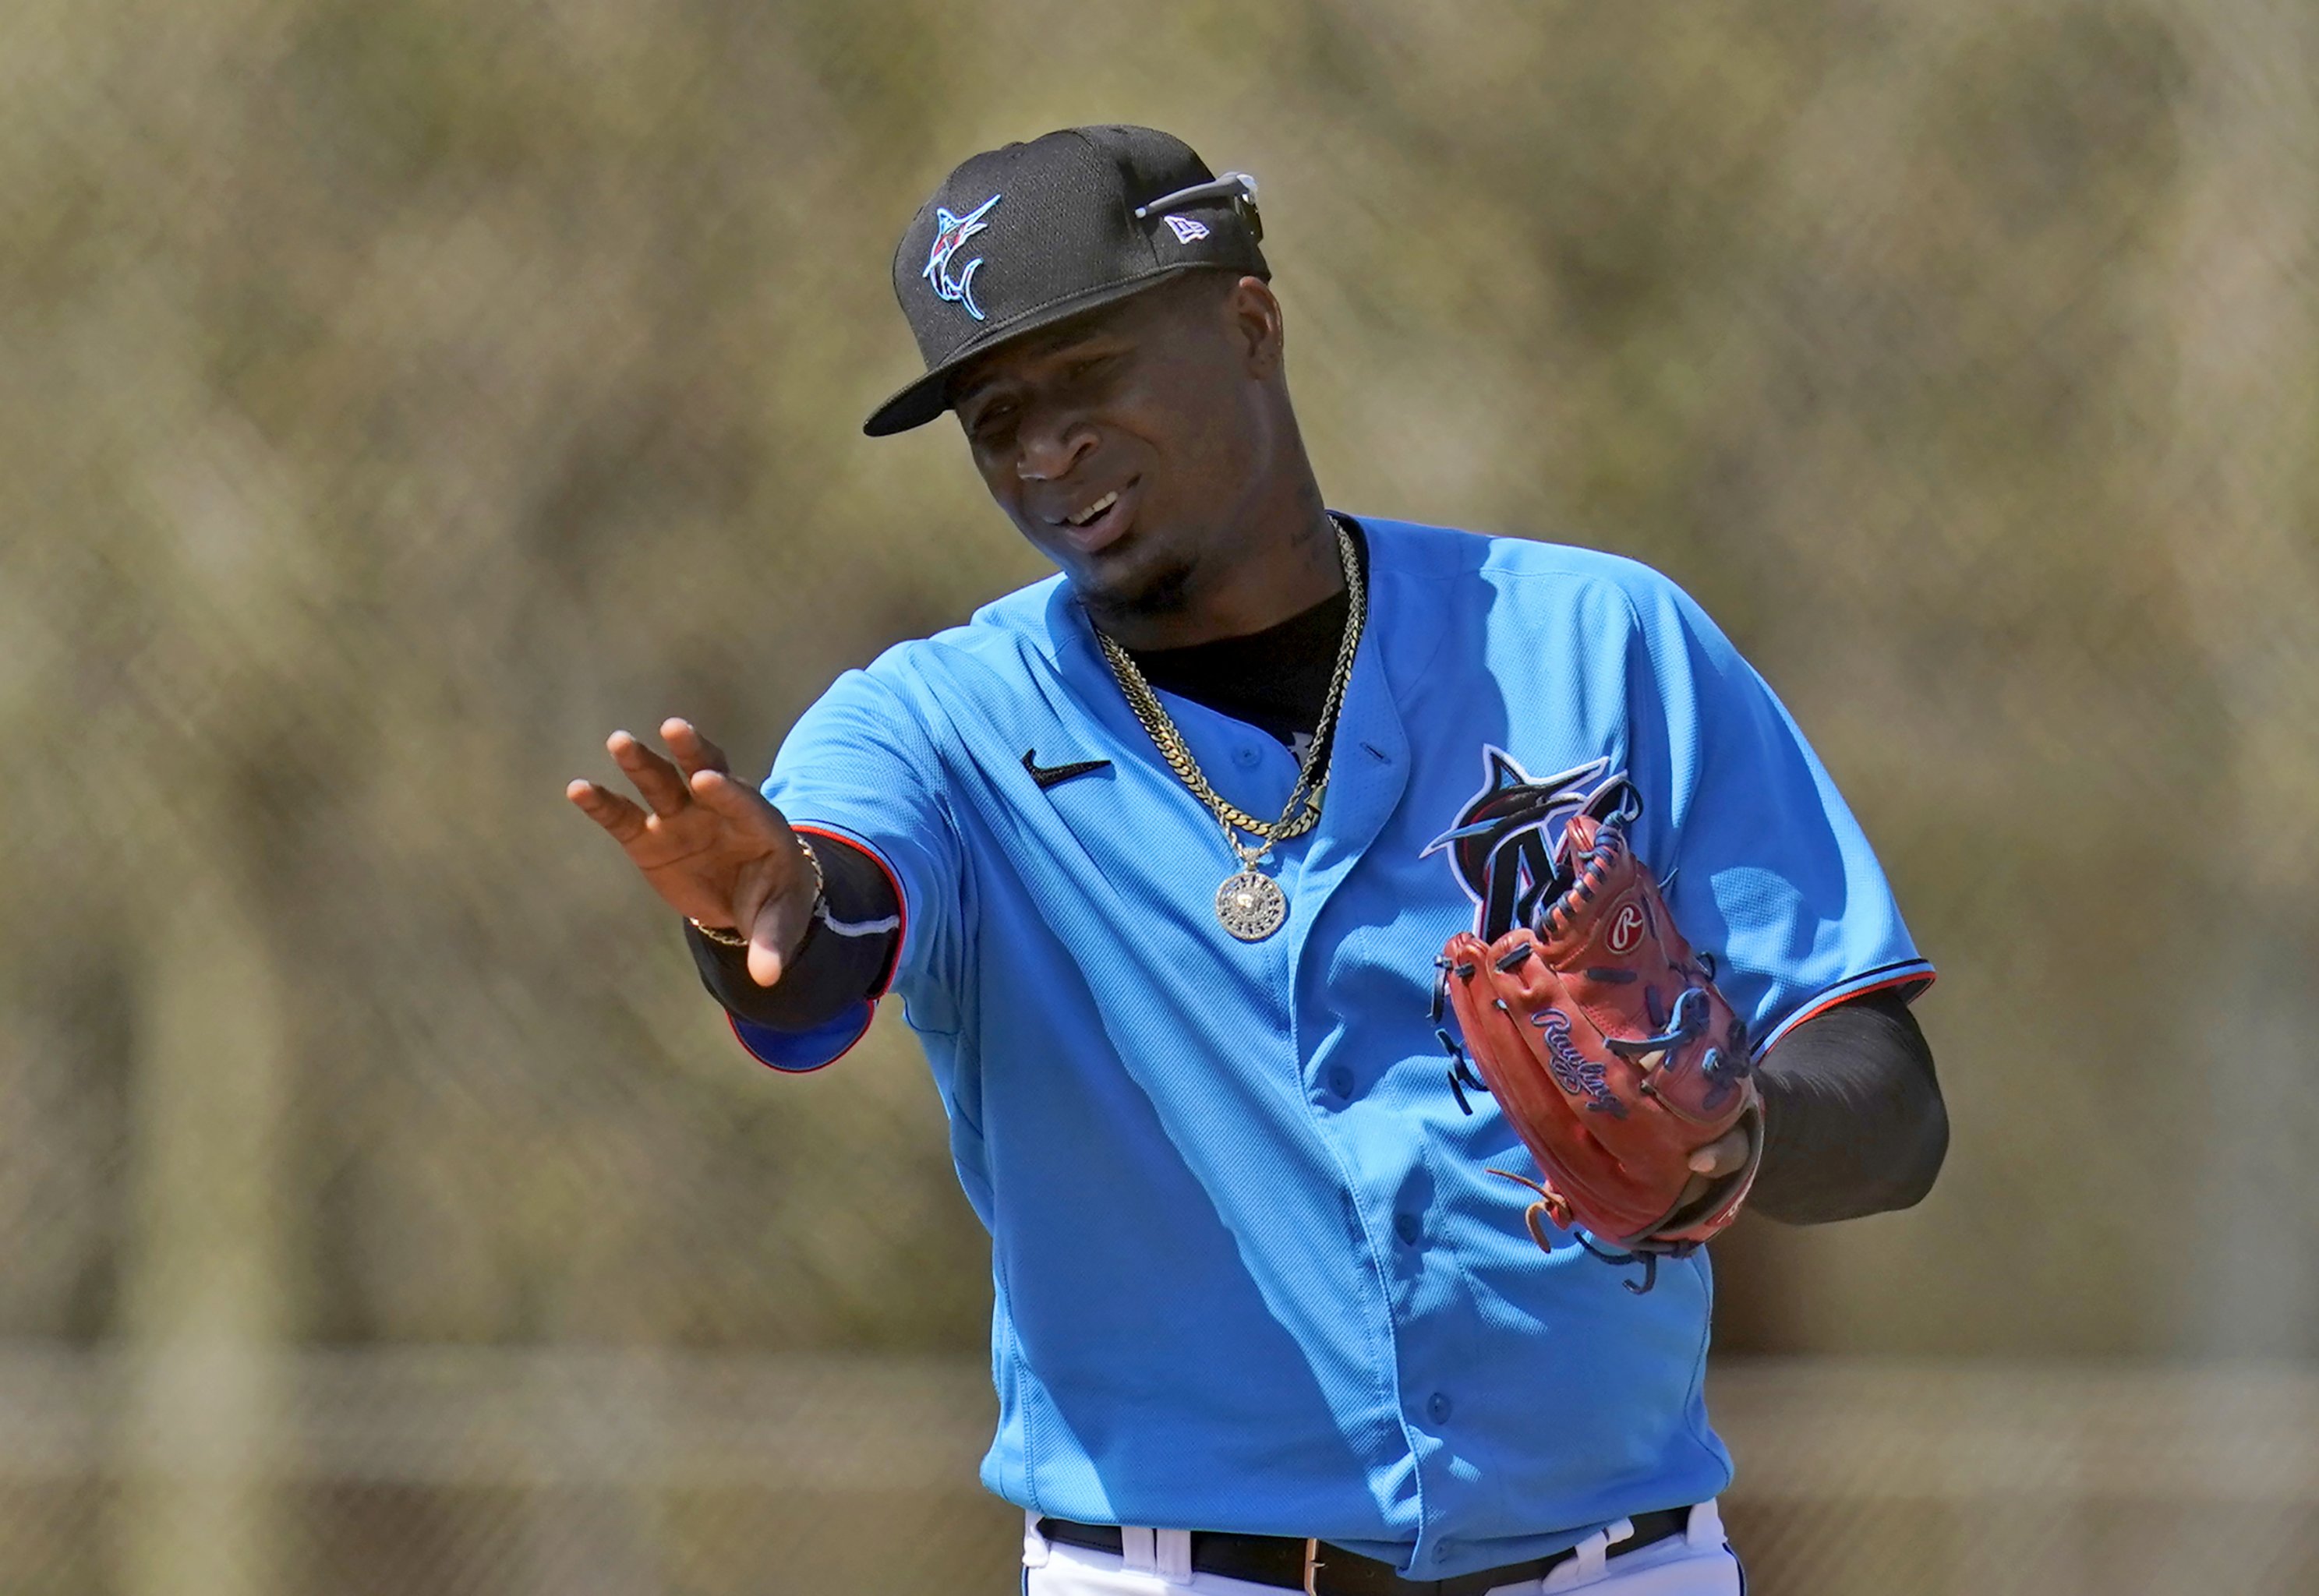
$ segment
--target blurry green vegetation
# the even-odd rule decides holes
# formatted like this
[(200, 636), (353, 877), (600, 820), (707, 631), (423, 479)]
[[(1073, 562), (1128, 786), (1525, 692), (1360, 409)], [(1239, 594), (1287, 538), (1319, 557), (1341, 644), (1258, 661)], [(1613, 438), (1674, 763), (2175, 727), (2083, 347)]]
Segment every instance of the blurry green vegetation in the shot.
[[(1734, 1331), (1764, 1345), (2156, 1348), (2187, 1344), (2165, 1258), (2192, 1242), (2188, 1213), (2117, 1202), (2146, 1168), (2207, 1157), (2158, 1110), (2185, 1069), (2179, 948), (2226, 935), (2211, 849), (2186, 870), (2186, 816), (2310, 812), (2311, 790), (2249, 791), (2215, 647), (2266, 625), (2308, 699), (2308, 516), (2285, 539), (2197, 489), (2203, 473), (2253, 474), (2279, 514), (2308, 512), (2311, 385), (2308, 152), (2255, 84), (2199, 90), (2221, 47), (2198, 16), (2148, 6), (1964, 7), (1933, 22), (1852, 4), (1616, 14), (1595, 6), (1179, 8), (595, 6), (527, 11), (311, 3), (18, 12), (0, 157), (6, 630), (11, 830), (5, 1070), (23, 1105), (0, 1221), (27, 1238), (0, 1315), (19, 1334), (116, 1334), (140, 1234), (129, 1166), (161, 913), (202, 881), (258, 942), (285, 1050), (272, 1190), (290, 1336), (957, 1347), (981, 1335), (980, 1249), (949, 1183), (934, 1107), (890, 1027), (843, 1070), (803, 1083), (762, 1077), (723, 1042), (665, 923), (555, 795), (609, 727), (684, 709), (759, 763), (831, 673), (1038, 573), (979, 493), (946, 428), (879, 446), (855, 422), (912, 363), (883, 274), (892, 239), (933, 175), (979, 142), (1102, 115), (1163, 122), (1263, 177), (1301, 403), (1332, 496), (1348, 507), (1602, 544), (1660, 564), (1701, 595), (1788, 695), (1864, 814), (1945, 984), (1927, 1003), (1960, 1126), (1952, 1172), (1924, 1213), (1826, 1235), (1755, 1235), (1728, 1275)], [(2223, 293), (2273, 299), (2281, 327), (2216, 393), (2247, 410), (2215, 458), (2183, 460), (2185, 307)], [(2197, 183), (2254, 158), (2305, 250), (2236, 284), (2189, 281)], [(2196, 614), (2186, 564), (2224, 591)]]
[[(1743, 1351), (2310, 1353), (2319, 1342), (2319, 1113), (2312, 1105), (2319, 789), (2319, 18), (2267, 0), (1628, 6), (1555, 3), (791, 4), (17, 0), (0, 19), (0, 1337), (134, 1351), (120, 1433), (209, 1458), (190, 1481), (127, 1463), (103, 1494), (9, 1495), (0, 1528), (56, 1589), (305, 1590), (260, 1463), (272, 1419), (299, 1401), (257, 1351), (394, 1343), (968, 1353), (984, 1341), (987, 1255), (945, 1162), (941, 1115), (896, 1015), (837, 1070), (781, 1082), (733, 1050), (663, 915), (558, 793), (609, 732), (681, 709), (757, 766), (832, 673), (1040, 573), (971, 479), (950, 427), (872, 444), (857, 419), (915, 365), (885, 266), (922, 193), (963, 152), (1080, 121), (1147, 121), (1260, 176), (1304, 427), (1336, 504), (1629, 551), (1688, 583), (1791, 701), (1872, 832), (1942, 983), (1923, 1004), (1956, 1118), (1949, 1174), (1920, 1212), (1816, 1232), (1745, 1227), (1720, 1244), (1719, 1343)], [(637, 1589), (564, 1506), (532, 1531), (542, 1589)], [(368, 1497), (354, 1539), (425, 1546), (434, 1507)], [(367, 1589), (444, 1588), (427, 1563), (358, 1555)], [(741, 1579), (691, 1539), (683, 1589)]]
[(689, 713), (756, 766), (832, 674), (1041, 573), (981, 494), (948, 427), (878, 444), (858, 419), (915, 365), (886, 281), (892, 240), (938, 175), (971, 149), (1081, 121), (1148, 121), (1260, 177), (1301, 412), (1332, 501), (1348, 509), (1601, 545), (1656, 563), (1699, 594), (1789, 699), (1861, 814), (1944, 980), (1924, 1004), (1957, 1129), (1947, 1176), (1922, 1211), (1818, 1233), (1746, 1227), (1723, 1245), (1723, 1343), (1741, 1349), (2309, 1354), (2319, 1348), (2319, 1116), (2310, 1084), (2319, 727), (2319, 46), (2309, 10), (2247, 0), (1685, 6), (1291, 0), (1274, 5), (573, 4), (18, 0), (0, 21), (0, 881), (1, 1335), (93, 1341), (582, 1343), (736, 1349), (972, 1349), (986, 1331), (985, 1249), (949, 1173), (939, 1112), (895, 1015), (836, 1070), (781, 1081), (733, 1049), (664, 916), (558, 793), (612, 728)]

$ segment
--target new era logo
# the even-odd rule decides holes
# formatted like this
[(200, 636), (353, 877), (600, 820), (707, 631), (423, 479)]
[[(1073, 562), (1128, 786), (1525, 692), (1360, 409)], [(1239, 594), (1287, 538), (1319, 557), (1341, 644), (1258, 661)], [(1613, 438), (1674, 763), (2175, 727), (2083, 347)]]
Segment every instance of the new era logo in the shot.
[(1170, 214), (1163, 219), (1180, 243), (1188, 243), (1209, 236), (1210, 230), (1198, 221), (1184, 216)]

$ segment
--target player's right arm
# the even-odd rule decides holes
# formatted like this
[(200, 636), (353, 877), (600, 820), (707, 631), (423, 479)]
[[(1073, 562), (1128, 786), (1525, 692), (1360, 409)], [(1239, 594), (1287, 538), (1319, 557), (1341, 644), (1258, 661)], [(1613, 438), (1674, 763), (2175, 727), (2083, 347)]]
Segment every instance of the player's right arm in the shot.
[(788, 732), (761, 789), (733, 780), (723, 754), (683, 720), (663, 725), (672, 762), (630, 736), (616, 735), (608, 747), (643, 799), (642, 807), (589, 781), (572, 782), (569, 797), (611, 834), (671, 907), (705, 925), (738, 927), (750, 940), (745, 953), (716, 946), (695, 930), (686, 933), (705, 986), (729, 1014), (739, 1042), (760, 1061), (784, 1072), (806, 1072), (835, 1060), (867, 1031), (877, 1002), (891, 989), (911, 1001), (911, 1023), (925, 1031), (954, 1028), (970, 955), (970, 923), (961, 911), (967, 857), (946, 798), (946, 767), (927, 733), (928, 708), (906, 645), (863, 669), (844, 672)]
[(660, 897), (681, 914), (704, 926), (736, 929), (748, 936), (747, 972), (758, 986), (770, 987), (779, 980), (807, 935), (819, 888), (815, 870), (784, 816), (753, 787), (730, 776), (727, 756), (687, 721), (672, 717), (660, 727), (673, 762), (623, 730), (608, 738), (607, 750), (636, 788), (643, 805), (584, 778), (569, 783), (566, 797), (612, 836)]

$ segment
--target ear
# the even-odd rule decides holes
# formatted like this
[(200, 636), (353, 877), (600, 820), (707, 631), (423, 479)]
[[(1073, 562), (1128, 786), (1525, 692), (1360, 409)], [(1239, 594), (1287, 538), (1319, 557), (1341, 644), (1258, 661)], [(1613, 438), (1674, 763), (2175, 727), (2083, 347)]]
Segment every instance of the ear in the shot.
[(1267, 283), (1253, 275), (1238, 278), (1225, 297), (1225, 309), (1235, 342), (1246, 361), (1250, 376), (1267, 379), (1280, 371), (1285, 356), (1285, 334), (1281, 306)]

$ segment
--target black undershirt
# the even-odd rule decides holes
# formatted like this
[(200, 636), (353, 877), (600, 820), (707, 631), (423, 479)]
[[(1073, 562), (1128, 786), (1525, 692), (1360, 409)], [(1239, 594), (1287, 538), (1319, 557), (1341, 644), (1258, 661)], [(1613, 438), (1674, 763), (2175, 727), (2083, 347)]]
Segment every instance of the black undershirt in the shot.
[(1150, 685), (1258, 727), (1298, 752), (1312, 734), (1326, 699), (1349, 611), (1349, 595), (1341, 589), (1331, 598), (1262, 632), (1178, 648), (1134, 652), (1132, 657)]
[[(1930, 1050), (1904, 1001), (1888, 991), (1846, 1001), (1795, 1028), (1763, 1061), (1757, 1077), (1765, 1098), (1766, 1147), (1749, 1206), (1791, 1224), (1821, 1222), (1911, 1205), (1927, 1191), (1946, 1151), (1947, 1126)], [(898, 951), (898, 933), (840, 934), (854, 926), (895, 918), (900, 906), (883, 869), (858, 849), (817, 836), (809, 841), (824, 868), (826, 903), (778, 985), (761, 988), (747, 975), (744, 952), (720, 947), (688, 927), (688, 939), (704, 985), (728, 1011), (752, 1023), (794, 1032), (814, 1029), (885, 987)], [(1134, 652), (1137, 665), (1154, 686), (1258, 727), (1300, 752), (1325, 702), (1349, 608), (1349, 595), (1342, 591), (1263, 632), (1185, 647)]]

